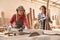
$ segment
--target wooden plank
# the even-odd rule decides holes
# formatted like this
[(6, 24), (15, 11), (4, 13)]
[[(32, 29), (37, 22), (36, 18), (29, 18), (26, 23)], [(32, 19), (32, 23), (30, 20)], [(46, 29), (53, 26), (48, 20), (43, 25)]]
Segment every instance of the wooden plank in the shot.
[(30, 14), (31, 26), (32, 28), (32, 20), (33, 22), (32, 17), (32, 8), (30, 8)]
[(30, 13), (28, 13), (27, 15), (28, 25), (30, 29)]
[(35, 10), (33, 8), (33, 20), (35, 20)]
[(5, 21), (4, 12), (2, 10), (1, 15), (2, 20), (1, 18), (2, 24), (3, 27), (5, 25)]
[[(48, 19), (46, 19), (45, 24), (45, 30), (48, 30)], [(48, 15), (48, 10), (49, 4), (49, 0), (47, 0), (47, 5), (46, 16)]]

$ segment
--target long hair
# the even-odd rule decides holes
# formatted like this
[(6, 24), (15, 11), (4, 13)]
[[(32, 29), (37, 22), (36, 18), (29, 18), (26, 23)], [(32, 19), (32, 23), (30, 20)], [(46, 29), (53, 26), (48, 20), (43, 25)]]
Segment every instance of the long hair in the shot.
[(43, 4), (43, 6), (40, 6), (44, 8), (44, 13), (46, 16), (46, 8)]
[(23, 11), (23, 15), (25, 15), (25, 10), (23, 6), (19, 6), (16, 10), (18, 14), (18, 10), (20, 9), (23, 9), (24, 13)]

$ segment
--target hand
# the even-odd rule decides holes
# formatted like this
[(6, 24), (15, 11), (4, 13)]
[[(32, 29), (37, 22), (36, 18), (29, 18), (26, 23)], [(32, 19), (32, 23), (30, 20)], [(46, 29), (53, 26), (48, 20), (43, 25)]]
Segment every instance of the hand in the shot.
[(26, 25), (25, 28), (26, 29), (28, 29)]
[(8, 27), (8, 31), (11, 31), (12, 26), (10, 24)]
[(12, 26), (10, 24), (8, 27), (12, 28)]
[(42, 21), (44, 19), (39, 19)]

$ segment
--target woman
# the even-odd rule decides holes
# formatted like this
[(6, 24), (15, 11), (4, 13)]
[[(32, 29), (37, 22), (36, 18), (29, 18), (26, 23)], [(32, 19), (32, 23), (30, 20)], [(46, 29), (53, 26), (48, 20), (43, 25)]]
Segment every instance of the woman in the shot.
[[(38, 14), (38, 19), (41, 23), (41, 27), (40, 25), (41, 29), (45, 29), (45, 22), (48, 17), (48, 21), (51, 22), (50, 17), (48, 14), (46, 17), (46, 7), (45, 6), (41, 6), (40, 9), (41, 13)], [(50, 29), (49, 22), (48, 24), (48, 29)]]
[(25, 10), (23, 6), (20, 6), (16, 9), (17, 13), (18, 14), (14, 14), (11, 19), (10, 22), (11, 27), (12, 26), (14, 21), (16, 24), (17, 29), (18, 28), (27, 26), (27, 21), (25, 13)]

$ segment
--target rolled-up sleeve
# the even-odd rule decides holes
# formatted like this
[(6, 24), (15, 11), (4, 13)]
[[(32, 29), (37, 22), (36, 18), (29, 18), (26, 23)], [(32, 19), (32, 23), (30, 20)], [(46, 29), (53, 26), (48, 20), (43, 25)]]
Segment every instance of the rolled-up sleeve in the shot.
[(41, 18), (41, 14), (39, 12), (38, 16), (38, 20), (42, 19)]
[(47, 16), (43, 18), (40, 12), (38, 15), (38, 20), (42, 21), (48, 18), (47, 17)]

